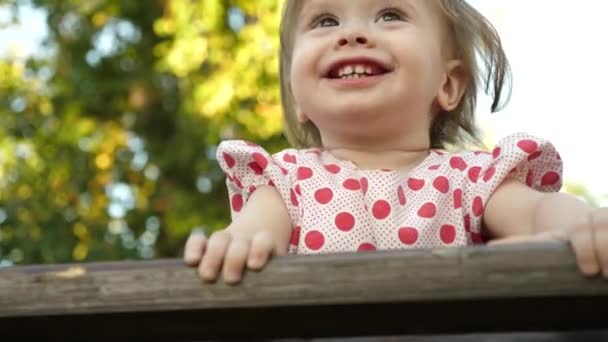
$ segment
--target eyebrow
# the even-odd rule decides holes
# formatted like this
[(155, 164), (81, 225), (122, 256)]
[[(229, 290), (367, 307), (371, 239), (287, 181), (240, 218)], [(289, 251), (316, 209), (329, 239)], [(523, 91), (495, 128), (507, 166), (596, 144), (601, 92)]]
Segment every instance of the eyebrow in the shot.
[(309, 0), (295, 0), (298, 1), (306, 1), (300, 10), (299, 18), (307, 19), (308, 20), (310, 16), (319, 12), (329, 11), (332, 7), (327, 2), (323, 2), (319, 3), (321, 1)]
[[(417, 14), (419, 10), (415, 4), (413, 4), (413, 2), (409, 0), (385, 0), (383, 5), (390, 7), (394, 7), (399, 8), (403, 6), (407, 9), (410, 14), (415, 16)], [(431, 1), (429, 0), (424, 0), (427, 1)]]

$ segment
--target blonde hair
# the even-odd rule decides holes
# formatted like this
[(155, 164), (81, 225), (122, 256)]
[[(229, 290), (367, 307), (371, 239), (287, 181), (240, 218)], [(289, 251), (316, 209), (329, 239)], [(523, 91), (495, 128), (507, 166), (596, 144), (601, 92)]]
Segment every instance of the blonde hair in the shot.
[[(457, 108), (449, 112), (439, 112), (433, 122), (429, 133), (432, 148), (444, 148), (449, 145), (460, 146), (470, 143), (481, 145), (474, 115), (477, 99), (478, 84), (483, 83), (485, 93), (493, 97), (491, 109), (493, 113), (503, 108), (507, 101), (502, 101), (504, 88), (510, 79), (510, 67), (499, 36), (492, 24), (481, 14), (464, 0), (436, 0), (445, 18), (449, 35), (452, 40), (453, 58), (463, 61), (469, 81), (462, 99)], [(298, 119), (290, 86), (290, 73), (292, 56), (294, 28), (297, 22), (297, 16), (302, 6), (303, 0), (286, 0), (281, 21), (280, 36), (281, 43), (280, 62), (280, 72), (281, 94), (286, 127), (286, 134), (289, 141), (294, 147), (319, 147), (321, 143), (320, 133), (312, 122), (301, 124)], [(480, 62), (485, 68), (482, 73)], [(479, 55), (480, 61), (476, 60)], [(507, 98), (510, 93), (510, 86)]]

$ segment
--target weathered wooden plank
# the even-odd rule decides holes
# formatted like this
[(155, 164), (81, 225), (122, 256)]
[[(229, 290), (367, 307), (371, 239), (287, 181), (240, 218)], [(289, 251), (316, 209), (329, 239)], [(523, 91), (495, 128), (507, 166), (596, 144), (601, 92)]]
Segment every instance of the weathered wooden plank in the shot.
[(525, 330), (559, 330), (608, 328), (608, 281), (600, 278), (588, 279), (579, 275), (573, 254), (567, 245), (550, 244), (407, 251), (275, 258), (262, 273), (248, 273), (242, 285), (231, 287), (223, 284), (205, 285), (198, 280), (194, 270), (184, 266), (180, 260), (17, 267), (0, 269), (0, 323), (3, 333), (29, 327), (37, 327), (49, 333), (68, 334), (75, 321), (80, 328), (94, 329), (98, 337), (142, 335), (142, 325), (151, 336), (188, 337), (231, 336), (321, 336), (368, 335)]

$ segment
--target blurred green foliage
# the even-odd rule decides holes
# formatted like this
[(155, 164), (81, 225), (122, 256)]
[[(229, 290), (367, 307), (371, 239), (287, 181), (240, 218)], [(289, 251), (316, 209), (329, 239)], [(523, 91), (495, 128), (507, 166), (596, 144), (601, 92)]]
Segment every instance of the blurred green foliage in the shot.
[[(261, 142), (272, 150), (287, 147), (283, 137), (278, 87), (278, 26), (281, 2), (274, 0), (142, 0), (31, 0), (30, 4), (46, 13), (49, 33), (40, 50), (44, 52), (26, 60), (7, 57), (0, 60), (0, 230), (0, 260), (3, 264), (24, 263), (49, 263), (177, 256), (188, 233), (196, 226), (209, 231), (223, 228), (230, 218), (223, 175), (215, 160), (215, 147), (221, 139), (240, 138)], [(0, 1), (1, 8), (15, 11), (27, 1)]]

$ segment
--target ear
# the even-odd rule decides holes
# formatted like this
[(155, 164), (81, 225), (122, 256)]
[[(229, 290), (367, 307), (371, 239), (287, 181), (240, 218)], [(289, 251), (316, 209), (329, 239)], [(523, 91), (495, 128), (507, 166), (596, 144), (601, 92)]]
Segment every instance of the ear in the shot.
[(297, 104), (293, 94), (292, 87), (290, 83), (287, 83), (287, 85), (284, 89), (282, 85), (282, 89), (285, 90), (288, 107), (292, 107), (299, 123), (303, 124), (309, 121), (309, 118), (307, 114), (303, 112), (298, 104)]
[(300, 112), (298, 112), (298, 121), (302, 124), (303, 124), (309, 121), (307, 114)]
[(309, 121), (310, 120), (307, 114), (303, 112), (300, 108), (300, 107), (295, 104), (294, 103), (294, 107), (297, 118), (299, 122), (299, 123), (303, 124)]
[(437, 101), (442, 110), (448, 112), (454, 110), (459, 104), (466, 90), (469, 80), (463, 63), (459, 60), (449, 60), (446, 65), (445, 77), (438, 92)]

